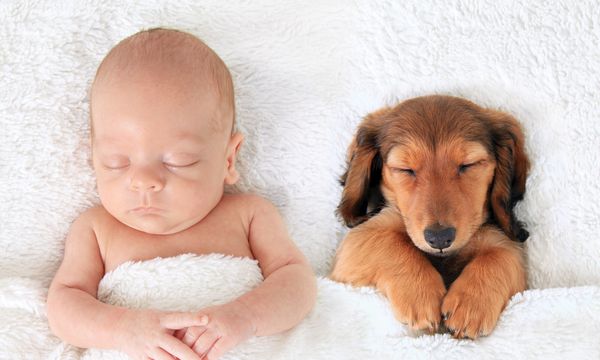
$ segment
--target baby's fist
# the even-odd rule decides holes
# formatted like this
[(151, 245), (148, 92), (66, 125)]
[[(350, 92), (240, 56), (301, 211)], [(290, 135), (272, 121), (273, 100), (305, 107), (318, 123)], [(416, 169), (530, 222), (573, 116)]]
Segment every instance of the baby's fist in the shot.
[(187, 328), (184, 333), (178, 334), (182, 341), (187, 345), (191, 347), (194, 352), (204, 359), (213, 360), (220, 358), (223, 354), (254, 335), (255, 329), (251, 315), (243, 305), (237, 302), (233, 302), (224, 305), (207, 308), (200, 311), (199, 313), (208, 317), (208, 324), (205, 326), (196, 326)]

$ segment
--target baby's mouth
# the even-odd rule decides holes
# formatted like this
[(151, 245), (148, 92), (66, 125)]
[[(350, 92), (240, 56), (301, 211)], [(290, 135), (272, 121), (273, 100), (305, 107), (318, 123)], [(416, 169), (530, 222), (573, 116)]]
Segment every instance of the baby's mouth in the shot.
[(140, 206), (129, 211), (136, 214), (153, 214), (162, 212), (164, 210), (155, 207), (145, 206)]

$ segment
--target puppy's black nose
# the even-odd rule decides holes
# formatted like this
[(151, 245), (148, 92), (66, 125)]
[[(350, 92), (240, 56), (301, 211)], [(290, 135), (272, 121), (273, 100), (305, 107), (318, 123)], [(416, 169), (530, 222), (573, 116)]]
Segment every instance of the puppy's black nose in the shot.
[(456, 229), (453, 227), (446, 227), (437, 223), (427, 227), (424, 231), (424, 237), (426, 241), (432, 248), (439, 249), (444, 249), (450, 246), (455, 239)]

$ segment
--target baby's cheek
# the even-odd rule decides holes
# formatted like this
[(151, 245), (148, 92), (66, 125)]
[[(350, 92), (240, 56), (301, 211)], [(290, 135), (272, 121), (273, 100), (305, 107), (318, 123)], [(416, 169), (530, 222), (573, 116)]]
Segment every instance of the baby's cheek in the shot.
[(128, 180), (125, 174), (120, 174), (117, 172), (112, 173), (108, 172), (101, 172), (96, 174), (96, 181), (97, 187), (99, 192), (109, 195), (121, 193), (128, 189)]
[(123, 190), (125, 187), (114, 181), (102, 181), (100, 178), (97, 182), (97, 187), (100, 199), (103, 205), (111, 214), (116, 215), (116, 213), (123, 211), (128, 206), (127, 201), (128, 196)]

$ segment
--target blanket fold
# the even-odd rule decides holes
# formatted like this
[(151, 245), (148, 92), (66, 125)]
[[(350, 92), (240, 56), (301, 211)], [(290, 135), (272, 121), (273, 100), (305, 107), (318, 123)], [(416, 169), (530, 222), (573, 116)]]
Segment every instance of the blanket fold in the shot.
[[(308, 317), (295, 328), (278, 335), (255, 338), (241, 345), (226, 355), (223, 359), (414, 359), (491, 359), (495, 358), (600, 359), (600, 288), (595, 286), (538, 290), (530, 290), (515, 296), (504, 311), (495, 330), (490, 336), (474, 341), (453, 339), (447, 334), (425, 335), (414, 333), (395, 320), (386, 299), (372, 288), (354, 288), (319, 277), (317, 304)], [(99, 298), (104, 302), (134, 308), (152, 308), (165, 310), (190, 311), (229, 301), (259, 285), (263, 279), (256, 260), (214, 254), (201, 256), (187, 254), (174, 257), (126, 263), (105, 275), (99, 286)], [(0, 281), (0, 333), (11, 333), (7, 336), (0, 336), (0, 358), (105, 359), (127, 359), (120, 352), (89, 349), (84, 351), (62, 343), (50, 333), (45, 315), (45, 290), (41, 283), (25, 279), (11, 278)]]

